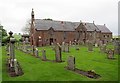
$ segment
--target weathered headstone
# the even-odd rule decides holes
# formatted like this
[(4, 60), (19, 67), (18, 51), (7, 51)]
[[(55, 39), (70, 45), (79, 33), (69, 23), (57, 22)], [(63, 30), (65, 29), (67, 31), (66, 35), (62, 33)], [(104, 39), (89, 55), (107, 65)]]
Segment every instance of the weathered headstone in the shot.
[(119, 54), (120, 56), (120, 41), (115, 41), (114, 44), (114, 48), (115, 54)]
[(69, 52), (69, 44), (67, 42), (65, 45), (65, 52)]
[(103, 44), (102, 40), (100, 40), (99, 42), (99, 46), (100, 48)]
[(74, 71), (75, 69), (75, 57), (71, 56), (69, 56), (67, 62), (67, 69), (72, 70)]
[(17, 59), (14, 59), (14, 66), (16, 75), (18, 75), (18, 70)]
[(98, 47), (98, 45), (99, 44), (95, 43), (95, 47)]
[(15, 46), (15, 38), (12, 37), (12, 34), (14, 33), (10, 32), (9, 31), (10, 36), (9, 41), (10, 53), (10, 57), (7, 59), (8, 69), (10, 76), (16, 76), (24, 74), (23, 73), (21, 67), (20, 69), (20, 64), (19, 66), (16, 58), (15, 60), (15, 53), (14, 48), (15, 50), (14, 46), (15, 48), (14, 44)]
[(65, 52), (65, 42), (62, 42), (62, 52)]
[(35, 54), (36, 55), (34, 56), (39, 57), (39, 55), (38, 48), (35, 48), (35, 52), (34, 50)]
[(107, 54), (108, 58), (109, 59), (113, 59), (114, 57), (114, 50), (110, 50), (112, 49), (108, 50), (108, 56)]
[(100, 46), (100, 50), (101, 52), (106, 53), (106, 44), (102, 44), (104, 45)]
[(90, 40), (88, 43), (88, 51), (93, 51), (93, 44)]
[(61, 47), (58, 43), (55, 47), (55, 54), (56, 62), (61, 62), (62, 60)]
[(48, 60), (46, 58), (46, 50), (44, 48), (42, 51), (42, 60), (44, 61)]

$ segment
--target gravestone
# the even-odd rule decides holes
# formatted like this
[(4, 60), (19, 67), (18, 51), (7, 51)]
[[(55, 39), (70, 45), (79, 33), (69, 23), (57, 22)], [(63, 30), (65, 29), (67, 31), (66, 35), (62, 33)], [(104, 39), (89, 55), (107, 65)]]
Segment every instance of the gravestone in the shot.
[[(15, 50), (14, 46), (15, 48), (14, 44), (15, 46), (15, 38), (11, 37), (9, 40), (10, 50), (10, 56), (7, 60), (8, 67), (7, 65), (10, 76), (18, 76), (23, 74), (21, 67), (20, 69), (20, 64), (19, 66), (16, 58), (15, 60), (15, 53), (14, 48)], [(9, 33), (11, 35), (14, 33)]]
[(75, 57), (71, 56), (69, 56), (67, 62), (67, 69), (72, 70), (74, 71), (75, 69)]
[(42, 60), (44, 61), (48, 60), (46, 58), (46, 50), (44, 48), (42, 51)]
[(62, 42), (62, 52), (65, 52), (65, 42)]
[(95, 43), (95, 47), (98, 47), (98, 45), (99, 44)]
[(39, 57), (39, 55), (38, 48), (35, 48), (35, 52), (34, 50), (35, 54), (36, 55), (34, 56)]
[(69, 44), (67, 42), (65, 45), (65, 52), (69, 52)]
[(62, 60), (61, 47), (58, 43), (57, 43), (55, 47), (55, 56), (56, 62), (61, 62)]
[(103, 44), (102, 40), (100, 40), (99, 42), (99, 46), (100, 48)]
[(18, 71), (17, 59), (14, 59), (14, 66), (16, 75), (18, 75), (18, 73), (19, 69)]
[(114, 44), (114, 48), (115, 54), (120, 54), (120, 41), (115, 41)]
[(90, 40), (88, 43), (88, 51), (93, 51), (93, 44)]
[(114, 57), (114, 50), (110, 50), (112, 49), (108, 50), (108, 56), (107, 54), (108, 58), (109, 59), (113, 59)]
[(100, 46), (100, 50), (101, 52), (106, 53), (106, 44), (102, 44), (104, 45)]

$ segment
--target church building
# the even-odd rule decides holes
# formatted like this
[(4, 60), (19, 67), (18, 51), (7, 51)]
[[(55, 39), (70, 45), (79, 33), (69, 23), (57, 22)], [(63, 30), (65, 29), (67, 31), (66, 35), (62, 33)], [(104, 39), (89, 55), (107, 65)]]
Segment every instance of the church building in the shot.
[(100, 42), (98, 41), (102, 41), (103, 44), (105, 44), (111, 41), (112, 37), (112, 32), (107, 28), (105, 24), (101, 25), (96, 25), (93, 20), (93, 23), (83, 22), (82, 21), (78, 22), (61, 21), (58, 21), (50, 19), (35, 19), (35, 17), (33, 9), (32, 8), (31, 16), (31, 20), (30, 37), (30, 41), (31, 45), (40, 46), (51, 45), (53, 43), (58, 43), (62, 44), (62, 42), (69, 43), (73, 42), (84, 43), (84, 44), (88, 41), (92, 41), (94, 44)]

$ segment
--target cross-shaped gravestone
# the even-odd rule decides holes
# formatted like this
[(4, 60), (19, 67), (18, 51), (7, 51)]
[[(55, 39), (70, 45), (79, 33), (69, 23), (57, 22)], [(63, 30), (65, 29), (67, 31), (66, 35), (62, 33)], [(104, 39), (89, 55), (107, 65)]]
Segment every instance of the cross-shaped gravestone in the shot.
[(42, 51), (42, 59), (43, 61), (47, 60), (46, 57), (46, 50), (44, 48)]
[(69, 56), (67, 62), (67, 67), (69, 70), (73, 70), (74, 72), (75, 68), (75, 57), (71, 56)]
[(62, 61), (61, 48), (61, 47), (58, 43), (55, 47), (55, 56), (56, 62), (61, 62)]

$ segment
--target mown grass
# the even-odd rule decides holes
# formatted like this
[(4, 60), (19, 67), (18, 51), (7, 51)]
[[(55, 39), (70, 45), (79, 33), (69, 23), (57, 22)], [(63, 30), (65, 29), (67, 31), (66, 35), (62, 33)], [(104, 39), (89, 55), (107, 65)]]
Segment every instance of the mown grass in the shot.
[(2, 47), (0, 45), (0, 83), (2, 80), (2, 56), (1, 58), (2, 54)]
[[(3, 75), (2, 73), (3, 81), (117, 81), (118, 79), (118, 55), (115, 55), (115, 58), (117, 59), (111, 60), (107, 59), (107, 58), (106, 54), (99, 52), (99, 48), (94, 48), (94, 50), (93, 52), (89, 52), (86, 46), (80, 46), (80, 50), (79, 51), (75, 50), (75, 48), (73, 45), (71, 48), (70, 46), (70, 51), (71, 52), (67, 53), (62, 52), (62, 59), (66, 62), (61, 63), (47, 62), (43, 61), (42, 62), (40, 58), (34, 58), (36, 57), (29, 55), (31, 54), (26, 54), (18, 50), (15, 51), (17, 60), (18, 60), (23, 70), (24, 74), (24, 75), (16, 77), (10, 77), (7, 72), (6, 69), (6, 60), (7, 56), (6, 55), (5, 49), (3, 46), (2, 53), (2, 63), (2, 69)], [(69, 71), (64, 68), (67, 64), (67, 59), (69, 55), (75, 56), (76, 60), (76, 67), (83, 70), (94, 70), (96, 73), (101, 75), (101, 78), (97, 79), (91, 79), (73, 72), (71, 71)], [(40, 52), (43, 49), (47, 50), (46, 51), (47, 59), (54, 60), (55, 60), (55, 53), (52, 49), (51, 47), (47, 46), (45, 47), (40, 47), (39, 50)], [(39, 56), (41, 56), (41, 52), (39, 54)]]

